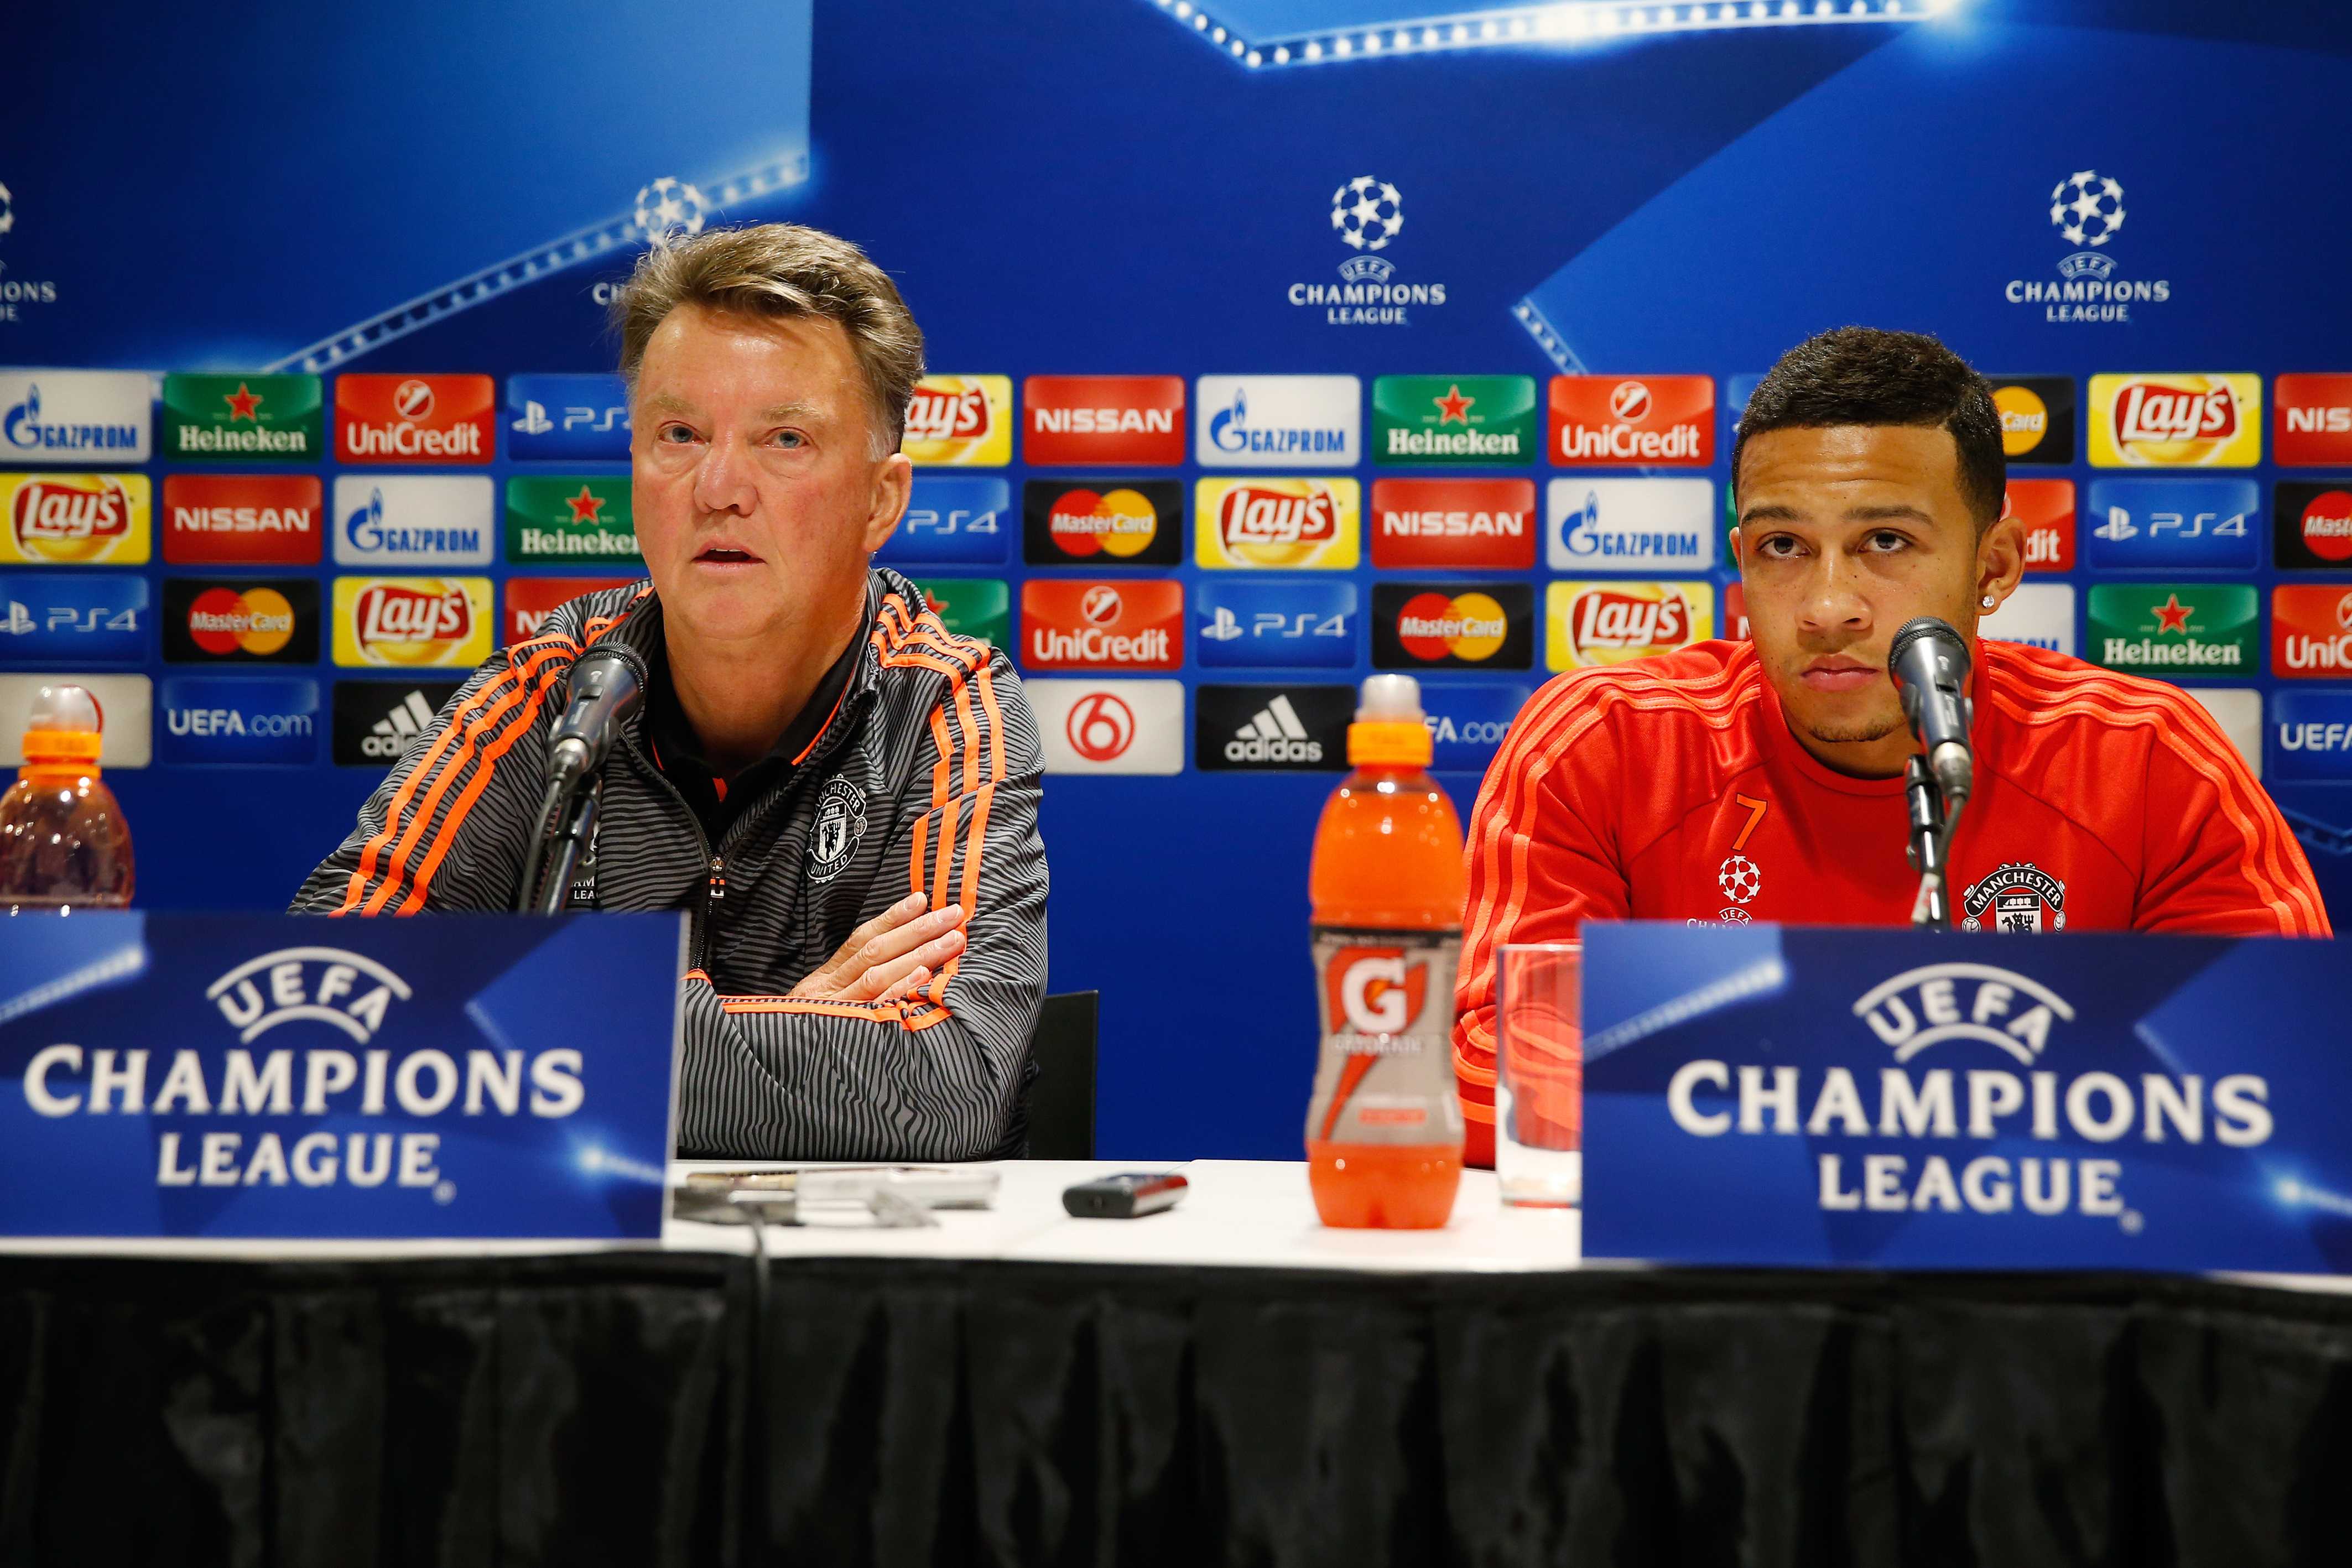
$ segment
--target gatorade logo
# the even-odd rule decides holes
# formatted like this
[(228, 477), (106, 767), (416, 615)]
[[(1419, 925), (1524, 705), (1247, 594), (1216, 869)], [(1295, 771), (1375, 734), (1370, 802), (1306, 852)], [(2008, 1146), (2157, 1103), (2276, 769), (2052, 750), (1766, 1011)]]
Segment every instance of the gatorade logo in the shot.
[(1483, 662), (1500, 649), (1508, 632), (1508, 621), (1501, 605), (1493, 597), (1478, 591), (1451, 597), (1436, 592), (1423, 592), (1407, 601), (1400, 612), (1397, 624), (1398, 642), (1410, 655), (1433, 662), (1450, 657), (1470, 663)]
[(295, 611), (285, 596), (271, 588), (258, 587), (240, 591), (227, 587), (214, 587), (198, 593), (188, 610), (187, 628), (192, 643), (207, 653), (224, 655), (240, 652), (266, 658), (283, 650), (292, 639), (296, 625)]
[(142, 506), (124, 476), (28, 476), (16, 486), (11, 507), (11, 532), (17, 554), (26, 560), (88, 563), (122, 557), (132, 543)]
[(1428, 990), (1428, 962), (1408, 962), (1403, 947), (1348, 946), (1339, 948), (1326, 969), (1330, 1017), (1344, 1020), (1349, 1030), (1360, 1036), (1384, 1037), (1402, 1034), (1422, 1016)]

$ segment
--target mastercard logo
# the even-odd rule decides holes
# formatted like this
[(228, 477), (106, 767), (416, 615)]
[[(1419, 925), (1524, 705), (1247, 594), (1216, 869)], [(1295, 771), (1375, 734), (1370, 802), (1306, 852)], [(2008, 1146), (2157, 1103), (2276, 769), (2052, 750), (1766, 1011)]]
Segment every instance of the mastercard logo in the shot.
[(1400, 611), (1397, 626), (1398, 643), (1411, 656), (1433, 662), (1450, 657), (1474, 663), (1486, 660), (1501, 649), (1508, 632), (1508, 619), (1502, 606), (1491, 595), (1473, 591), (1451, 597), (1436, 592), (1424, 592), (1409, 599)]
[(1104, 556), (1121, 559), (1138, 556), (1153, 543), (1159, 529), (1157, 510), (1146, 497), (1132, 488), (1117, 488), (1105, 493), (1081, 488), (1066, 492), (1055, 500), (1046, 520), (1049, 537), (1059, 550), (1073, 558)]
[(46, 475), (0, 476), (7, 498), (7, 556), (26, 562), (139, 564), (148, 559), (149, 482), (144, 475)]
[(2322, 559), (2337, 562), (2352, 559), (2352, 492), (2333, 489), (2317, 496), (2305, 507), (2300, 521), (2301, 537), (2306, 548)]
[(296, 631), (296, 612), (287, 599), (274, 589), (254, 588), (242, 591), (219, 586), (201, 592), (189, 607), (187, 626), (191, 641), (200, 649), (213, 654), (246, 653), (266, 657), (285, 649)]
[(2012, 384), (1998, 387), (1992, 398), (2000, 421), (2004, 451), (2007, 456), (2019, 457), (2036, 450), (2050, 431), (2050, 413), (2044, 400), (2029, 387)]

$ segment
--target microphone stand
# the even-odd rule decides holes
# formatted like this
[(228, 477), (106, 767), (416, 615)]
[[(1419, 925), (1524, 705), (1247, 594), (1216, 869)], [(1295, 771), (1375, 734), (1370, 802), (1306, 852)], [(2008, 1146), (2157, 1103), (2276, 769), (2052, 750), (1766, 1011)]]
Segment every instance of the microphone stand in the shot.
[(601, 771), (587, 789), (574, 793), (555, 834), (556, 857), (540, 895), (538, 914), (553, 915), (562, 913), (567, 902), (572, 872), (593, 838), (601, 804), (603, 779)]
[(1951, 929), (1947, 857), (1951, 832), (1958, 816), (1956, 809), (1948, 821), (1944, 795), (1924, 753), (1914, 753), (1906, 768), (1906, 792), (1910, 821), (1906, 859), (1921, 878), (1910, 921), (1915, 926), (1943, 930)]
[[(519, 914), (558, 914), (564, 905), (570, 873), (593, 832), (601, 802), (602, 773), (591, 779), (577, 773), (564, 773), (551, 781), (535, 821), (533, 835), (517, 890), (514, 909)], [(556, 862), (551, 873), (547, 860), (551, 850), (556, 852)]]

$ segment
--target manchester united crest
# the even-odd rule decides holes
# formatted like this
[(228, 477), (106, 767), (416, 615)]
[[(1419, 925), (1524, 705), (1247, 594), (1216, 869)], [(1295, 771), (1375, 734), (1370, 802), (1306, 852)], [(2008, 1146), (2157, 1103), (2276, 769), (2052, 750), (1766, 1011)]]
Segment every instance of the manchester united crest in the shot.
[(1990, 928), (2000, 932), (2034, 932), (2064, 930), (2064, 883), (2028, 862), (2006, 862), (1962, 893), (1963, 930), (1974, 931)]
[(838, 778), (828, 781), (819, 796), (808, 853), (808, 877), (811, 882), (821, 883), (830, 881), (845, 868), (851, 853), (866, 830), (865, 794), (856, 785)]

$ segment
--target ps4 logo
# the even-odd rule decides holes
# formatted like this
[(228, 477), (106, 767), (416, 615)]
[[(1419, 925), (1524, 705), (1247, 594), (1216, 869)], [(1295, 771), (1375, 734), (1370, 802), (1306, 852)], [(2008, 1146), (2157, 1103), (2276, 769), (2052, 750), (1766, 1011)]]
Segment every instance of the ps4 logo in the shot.
[[(561, 429), (567, 434), (583, 431), (600, 434), (632, 429), (625, 404), (599, 407), (572, 405), (563, 408)], [(535, 435), (548, 434), (559, 428), (556, 422), (549, 417), (545, 405), (535, 400), (526, 400), (524, 414), (512, 421), (509, 426), (518, 433)]]
[[(2178, 511), (2151, 512), (2147, 530), (2152, 538), (2169, 533), (2182, 541), (2202, 538), (2244, 538), (2247, 534), (2246, 516), (2241, 511), (2225, 517), (2216, 512), (2184, 513)], [(2113, 543), (2137, 538), (2141, 531), (2126, 507), (2109, 506), (2105, 522), (2095, 530), (2095, 537)]]
[(47, 611), (44, 623), (20, 601), (8, 601), (5, 621), (0, 621), (0, 631), (12, 635), (30, 635), (38, 632), (52, 634), (69, 633), (134, 632), (139, 629), (137, 608), (111, 611), (100, 606), (82, 611), (70, 606), (52, 606)]
[(942, 535), (969, 534), (996, 534), (1000, 528), (1000, 511), (996, 509), (945, 508), (909, 508), (904, 518), (908, 529), (933, 532)]
[(1245, 636), (1255, 638), (1347, 637), (1350, 634), (1348, 613), (1319, 615), (1312, 612), (1287, 613), (1268, 611), (1255, 612), (1246, 630), (1230, 607), (1218, 605), (1211, 621), (1201, 628), (1201, 635), (1223, 643)]

